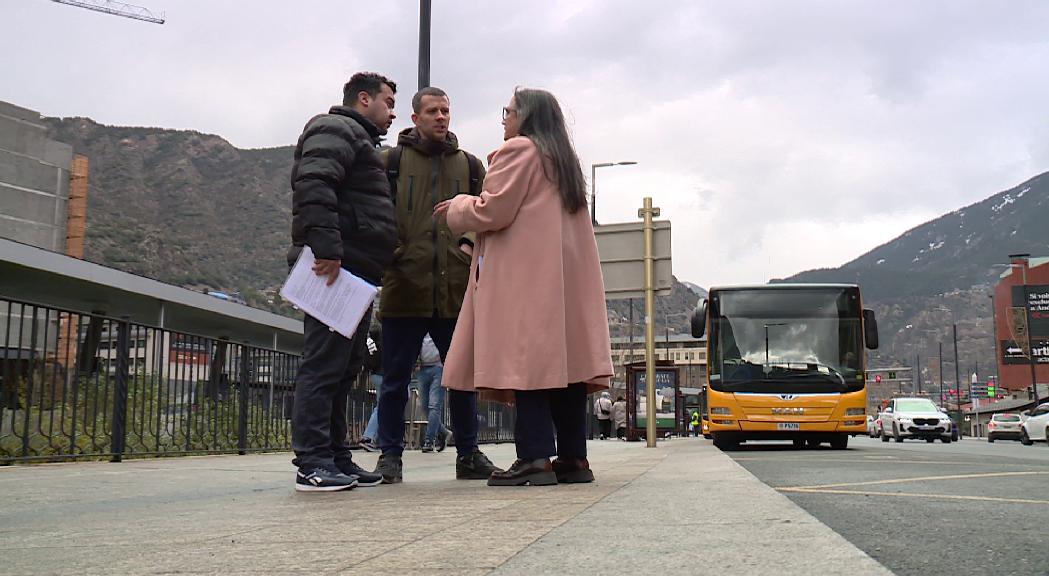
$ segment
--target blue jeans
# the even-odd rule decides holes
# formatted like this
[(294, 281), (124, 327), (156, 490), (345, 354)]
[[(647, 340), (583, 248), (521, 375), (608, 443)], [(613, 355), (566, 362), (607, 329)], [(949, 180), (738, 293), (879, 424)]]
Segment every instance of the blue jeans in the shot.
[(367, 438), (373, 441), (377, 441), (378, 427), (378, 399), (383, 378), (382, 374), (371, 374), (369, 378), (375, 390), (376, 396), (376, 403), (372, 410), (362, 437)]
[(428, 423), (425, 436), (426, 442), (434, 442), (438, 434), (447, 434), (447, 429), (443, 424), (444, 402), (445, 391), (441, 384), (443, 372), (443, 365), (432, 365), (421, 367), (417, 373), (420, 397), (426, 402), (428, 418)]
[[(379, 445), (384, 455), (401, 456), (404, 448), (404, 412), (408, 397), (408, 389), (413, 367), (419, 355), (423, 338), (429, 332), (443, 360), (447, 354), (456, 322), (456, 318), (410, 318), (384, 317), (382, 321), (382, 363), (384, 371), (384, 379), (379, 398)], [(456, 452), (460, 455), (468, 455), (477, 449), (478, 425), (476, 407), (477, 392), (449, 390), (448, 395), (451, 423), (455, 433)]]

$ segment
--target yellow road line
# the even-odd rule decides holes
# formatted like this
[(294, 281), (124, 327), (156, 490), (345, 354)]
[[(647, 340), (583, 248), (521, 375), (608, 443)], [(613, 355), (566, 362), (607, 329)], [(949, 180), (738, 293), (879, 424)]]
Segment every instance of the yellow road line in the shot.
[(955, 495), (891, 492), (861, 491), (826, 489), (798, 488), (777, 488), (779, 492), (825, 494), (835, 494), (894, 497), (926, 498), (973, 501), (985, 501), (1005, 503), (1032, 504), (1049, 504), (1049, 500), (1042, 500), (1007, 498), (977, 496)]
[(870, 485), (878, 485), (924, 481), (967, 479), (1040, 475), (1049, 475), (1049, 471), (1023, 471), (1019, 472), (1006, 472), (933, 476), (891, 479), (859, 482), (806, 486), (786, 487), (776, 488), (782, 490), (786, 489), (797, 490), (821, 490), (835, 488)]

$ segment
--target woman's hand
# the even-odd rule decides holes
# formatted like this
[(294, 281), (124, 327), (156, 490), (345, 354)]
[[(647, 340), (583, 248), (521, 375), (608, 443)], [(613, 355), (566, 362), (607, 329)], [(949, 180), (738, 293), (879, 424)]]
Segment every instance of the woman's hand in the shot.
[(447, 218), (447, 213), (451, 204), (452, 200), (445, 200), (435, 205), (433, 212), (433, 217), (439, 220), (443, 220)]

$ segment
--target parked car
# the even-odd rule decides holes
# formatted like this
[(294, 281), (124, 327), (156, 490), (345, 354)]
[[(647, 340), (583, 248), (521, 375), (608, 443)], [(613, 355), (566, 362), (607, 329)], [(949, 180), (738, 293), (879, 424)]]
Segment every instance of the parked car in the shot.
[(877, 438), (881, 436), (880, 421), (878, 418), (872, 415), (867, 415), (867, 432), (870, 438)]
[(990, 444), (999, 439), (1017, 440), (1021, 440), (1021, 430), (1022, 420), (1019, 414), (1011, 413), (998, 413), (992, 415), (987, 427), (987, 439)]
[(931, 443), (938, 438), (944, 443), (949, 443), (955, 440), (953, 423), (948, 415), (940, 410), (932, 401), (926, 398), (910, 397), (892, 398), (879, 417), (882, 429), (882, 442), (888, 442), (890, 435), (897, 442), (901, 442), (906, 438), (919, 438)]
[(1049, 403), (1043, 403), (1038, 406), (1027, 414), (1027, 418), (1023, 421), (1020, 432), (1020, 442), (1025, 445), (1030, 445), (1037, 441), (1046, 441), (1049, 436)]

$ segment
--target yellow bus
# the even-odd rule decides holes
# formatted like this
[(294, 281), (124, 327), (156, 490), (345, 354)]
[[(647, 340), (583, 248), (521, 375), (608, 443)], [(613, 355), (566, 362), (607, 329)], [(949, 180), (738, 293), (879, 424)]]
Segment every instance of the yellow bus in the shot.
[(874, 311), (863, 309), (859, 286), (846, 284), (775, 284), (771, 285), (710, 288), (708, 298), (700, 301), (691, 320), (692, 335), (698, 339), (707, 334), (708, 369), (706, 399), (710, 433), (716, 447), (728, 451), (749, 440), (793, 440), (795, 447), (814, 446), (827, 441), (835, 449), (846, 449), (850, 435), (866, 434), (865, 350), (878, 348), (877, 326)]

